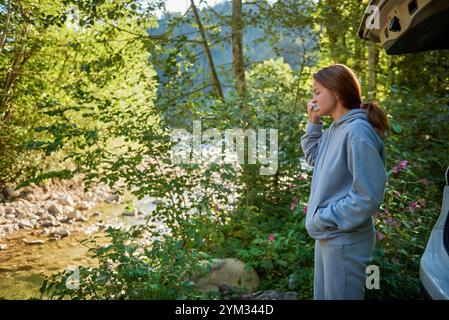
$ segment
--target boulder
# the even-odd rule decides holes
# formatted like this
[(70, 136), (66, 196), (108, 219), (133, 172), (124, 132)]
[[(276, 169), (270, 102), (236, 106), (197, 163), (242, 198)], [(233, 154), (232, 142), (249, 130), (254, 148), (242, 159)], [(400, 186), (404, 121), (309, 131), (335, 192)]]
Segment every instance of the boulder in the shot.
[(194, 275), (191, 280), (194, 282), (198, 290), (207, 292), (211, 291), (218, 292), (220, 286), (225, 285), (241, 289), (247, 292), (253, 292), (258, 286), (260, 281), (257, 274), (253, 268), (249, 268), (242, 262), (233, 258), (226, 258), (224, 259), (212, 259), (211, 272), (205, 275)]

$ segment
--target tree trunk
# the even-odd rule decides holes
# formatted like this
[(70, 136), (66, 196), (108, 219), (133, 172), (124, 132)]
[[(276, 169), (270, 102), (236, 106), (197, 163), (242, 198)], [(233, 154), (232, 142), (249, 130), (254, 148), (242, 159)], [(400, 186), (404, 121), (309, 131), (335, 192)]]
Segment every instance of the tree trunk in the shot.
[(374, 43), (370, 42), (369, 44), (368, 51), (368, 99), (373, 101), (376, 97), (376, 69), (378, 62), (378, 56), (379, 52), (377, 47), (376, 47)]
[(224, 99), (222, 88), (218, 77), (216, 71), (213, 60), (207, 40), (206, 34), (203, 27), (198, 11), (195, 5), (194, 0), (191, 0), (191, 6), (194, 13), (197, 24), (202, 39), (201, 43), (205, 52), (211, 72), (214, 85), (216, 93), (219, 99), (223, 101)]
[[(240, 107), (242, 112), (242, 119), (244, 119), (245, 129), (252, 128), (252, 115), (248, 105), (245, 101), (247, 97), (247, 86), (245, 76), (245, 71), (243, 51), (243, 19), (242, 0), (232, 0), (232, 41), (233, 63), (234, 74), (236, 90), (241, 98), (242, 103)], [(254, 205), (254, 186), (256, 178), (256, 164), (248, 164), (248, 144), (245, 142), (244, 155), (243, 176), (245, 187), (245, 201), (247, 206), (251, 206)]]
[(7, 9), (7, 13), (5, 18), (2, 36), (0, 42), (0, 55), (2, 54), (6, 41), (10, 20), (12, 13), (12, 9), (11, 0), (8, 0)]
[(26, 39), (28, 30), (28, 26), (25, 24), (24, 28), (23, 28), (20, 41), (21, 43), (14, 56), (11, 68), (11, 71), (7, 75), (4, 84), (2, 92), (2, 96), (0, 100), (0, 113), (4, 113), (3, 120), (7, 119), (9, 114), (8, 110), (8, 106), (11, 96), (11, 92), (14, 87), (16, 80), (20, 73), (23, 65), (25, 61), (25, 51), (27, 43)]
[(232, 3), (233, 7), (232, 16), (232, 39), (233, 61), (233, 65), (237, 91), (243, 98), (246, 94), (246, 86), (245, 71), (243, 53), (243, 45), (242, 36), (243, 30), (242, 7), (242, 0), (233, 0)]

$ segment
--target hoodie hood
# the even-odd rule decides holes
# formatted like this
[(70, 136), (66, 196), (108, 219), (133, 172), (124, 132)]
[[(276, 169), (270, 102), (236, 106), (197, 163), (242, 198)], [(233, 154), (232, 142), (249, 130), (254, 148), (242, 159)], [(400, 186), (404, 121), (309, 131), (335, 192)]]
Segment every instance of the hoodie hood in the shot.
[(343, 115), (336, 121), (334, 121), (334, 126), (337, 127), (344, 123), (348, 123), (351, 122), (356, 119), (363, 119), (367, 121), (369, 121), (368, 115), (366, 111), (364, 109), (358, 108), (353, 108), (355, 109), (351, 109)]

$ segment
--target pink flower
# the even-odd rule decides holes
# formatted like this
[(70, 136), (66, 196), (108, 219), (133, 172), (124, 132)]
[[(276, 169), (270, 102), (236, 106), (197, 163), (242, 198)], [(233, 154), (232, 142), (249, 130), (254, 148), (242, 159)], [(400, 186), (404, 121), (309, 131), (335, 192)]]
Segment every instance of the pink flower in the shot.
[(297, 186), (294, 184), (290, 184), (289, 183), (288, 188), (293, 188)]
[(399, 165), (399, 169), (406, 169), (408, 162), (407, 160), (403, 160), (401, 161), (400, 161)]
[(302, 173), (298, 178), (298, 180), (306, 180), (306, 178)]
[(290, 207), (291, 212), (292, 211), (295, 210), (296, 206), (295, 202), (294, 204), (293, 202)]
[(268, 237), (268, 241), (272, 242), (273, 241), (275, 240), (275, 235), (274, 234), (270, 234)]
[(400, 193), (396, 191), (393, 191), (393, 196), (394, 198), (398, 198), (400, 195)]
[(396, 173), (398, 172), (398, 168), (396, 165), (393, 169), (393, 172)]
[(384, 239), (384, 235), (378, 231), (376, 231), (376, 239), (379, 240), (380, 240)]
[(298, 202), (298, 198), (295, 196), (293, 196), (292, 199), (296, 205)]
[(418, 206), (417, 202), (415, 201), (413, 201), (409, 203), (410, 207), (413, 208), (417, 208)]
[(304, 206), (304, 210), (303, 208), (304, 211), (304, 214), (307, 214), (307, 206)]

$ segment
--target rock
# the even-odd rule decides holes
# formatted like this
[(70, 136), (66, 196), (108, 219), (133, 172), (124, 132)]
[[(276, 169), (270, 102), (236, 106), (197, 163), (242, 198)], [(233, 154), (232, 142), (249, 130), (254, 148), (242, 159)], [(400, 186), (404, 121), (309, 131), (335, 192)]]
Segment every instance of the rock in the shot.
[(24, 198), (25, 199), (30, 202), (32, 203), (35, 202), (35, 196), (31, 193), (27, 193)]
[(55, 215), (61, 215), (63, 214), (63, 210), (61, 206), (57, 203), (53, 202), (50, 202), (47, 206), (47, 208), (50, 214)]
[(44, 242), (46, 241), (42, 240), (38, 239), (40, 240), (30, 240), (26, 241), (26, 244), (31, 245), (38, 245), (46, 243)]
[(74, 207), (75, 205), (75, 204), (72, 197), (69, 195), (62, 195), (58, 200), (59, 204), (66, 206)]
[(6, 192), (7, 198), (12, 200), (18, 198), (20, 195), (21, 194), (17, 191), (9, 187), (5, 190)]
[(0, 244), (0, 252), (2, 250), (6, 250), (8, 248), (6, 244)]
[(52, 230), (51, 229), (50, 235), (55, 236), (63, 237), (67, 237), (70, 236), (70, 232), (67, 230), (63, 228), (56, 228)]
[(46, 227), (59, 226), (59, 224), (58, 223), (51, 220), (43, 220), (45, 221), (41, 221), (40, 224), (42, 227)]
[(65, 217), (63, 219), (62, 217), (59, 221), (60, 223), (71, 224), (71, 225), (75, 223), (74, 222), (72, 219)]
[(197, 274), (192, 277), (192, 279), (195, 283), (197, 288), (201, 291), (212, 291), (219, 292), (219, 286), (226, 285), (244, 290), (250, 292), (254, 291), (258, 286), (260, 281), (257, 274), (253, 268), (245, 268), (245, 264), (237, 259), (229, 258), (223, 259), (212, 259), (211, 273), (202, 276)]
[(17, 198), (15, 201), (21, 206), (29, 207), (33, 206), (32, 205), (28, 200), (20, 198)]
[(80, 212), (76, 210), (73, 211), (67, 214), (67, 218), (72, 219), (78, 221), (87, 221), (87, 218)]
[(45, 208), (42, 207), (37, 209), (36, 214), (37, 215), (41, 217), (41, 219), (45, 219), (48, 216), (50, 216), (48, 210)]
[(20, 219), (22, 219), (31, 218), (32, 214), (27, 210), (25, 210), (21, 212), (18, 209), (16, 212), (16, 217)]
[(119, 202), (120, 201), (120, 197), (121, 196), (113, 194), (115, 195), (111, 195), (105, 198), (104, 202), (109, 203), (115, 202)]
[(12, 207), (6, 207), (5, 210), (5, 214), (8, 215), (14, 215), (14, 217), (16, 213), (16, 209)]
[(18, 224), (19, 228), (22, 229), (30, 228), (30, 229), (34, 228), (34, 225), (29, 221), (25, 220), (21, 220)]
[(101, 212), (95, 211), (97, 212), (93, 212), (91, 215), (92, 217), (97, 216), (101, 216), (102, 215)]
[(4, 216), (9, 220), (15, 219), (16, 215), (15, 217), (15, 214), (8, 214)]
[(81, 210), (87, 210), (93, 207), (93, 206), (90, 202), (82, 201), (80, 202), (78, 202), (75, 206), (76, 209)]
[(121, 214), (124, 216), (134, 217), (137, 216), (137, 210), (133, 210), (135, 209), (131, 210), (126, 210)]
[(245, 294), (240, 296), (230, 298), (232, 299), (253, 300), (297, 300), (297, 297), (298, 293), (296, 292), (284, 292), (272, 290), (269, 290), (265, 291), (260, 291), (249, 294)]
[(63, 209), (63, 214), (67, 216), (75, 214), (76, 210), (74, 207), (70, 206), (64, 206)]

